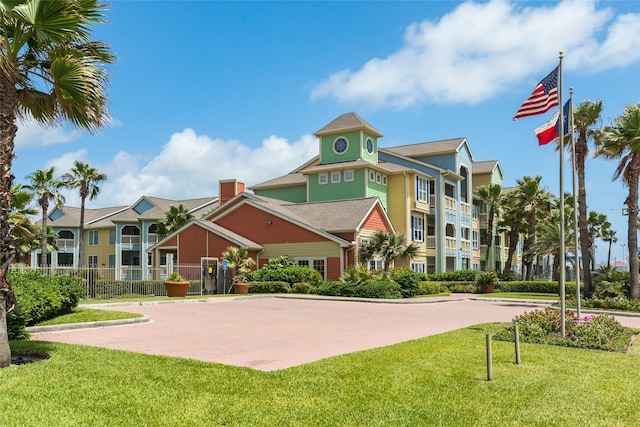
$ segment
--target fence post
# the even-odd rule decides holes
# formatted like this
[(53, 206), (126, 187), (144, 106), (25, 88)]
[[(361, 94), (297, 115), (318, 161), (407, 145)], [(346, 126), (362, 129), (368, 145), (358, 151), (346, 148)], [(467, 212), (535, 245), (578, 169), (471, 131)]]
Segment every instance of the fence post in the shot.
[(519, 323), (515, 322), (514, 334), (515, 350), (516, 365), (520, 365), (521, 361), (520, 360), (520, 352), (519, 331), (518, 324)]
[(491, 334), (489, 333), (487, 334), (486, 335), (486, 354), (487, 376), (487, 381), (492, 381), (493, 379), (492, 368), (492, 345)]

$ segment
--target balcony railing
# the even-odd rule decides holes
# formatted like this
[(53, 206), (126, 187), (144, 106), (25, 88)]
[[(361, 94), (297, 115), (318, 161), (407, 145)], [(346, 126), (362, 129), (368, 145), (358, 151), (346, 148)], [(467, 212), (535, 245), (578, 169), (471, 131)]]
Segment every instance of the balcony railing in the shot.
[(470, 204), (461, 202), (460, 205), (460, 209), (462, 214), (471, 216), (471, 206)]
[(455, 211), (457, 207), (457, 204), (456, 199), (446, 196), (444, 197), (445, 203), (445, 208), (450, 210), (454, 210)]
[(427, 236), (426, 241), (426, 247), (429, 248), (435, 248), (436, 246), (436, 240), (435, 236)]
[(74, 250), (74, 239), (62, 239), (60, 238), (56, 240), (56, 244), (59, 252), (70, 252)]
[(140, 236), (138, 235), (124, 235), (122, 236), (121, 237), (121, 245), (126, 246), (130, 246), (139, 245), (140, 243)]
[(454, 237), (445, 237), (445, 245), (446, 249), (453, 250), (457, 249), (456, 238)]

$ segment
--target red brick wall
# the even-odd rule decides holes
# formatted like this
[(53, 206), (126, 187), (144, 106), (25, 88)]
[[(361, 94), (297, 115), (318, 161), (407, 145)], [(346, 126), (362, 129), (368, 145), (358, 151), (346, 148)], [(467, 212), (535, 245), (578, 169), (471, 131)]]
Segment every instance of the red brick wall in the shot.
[(219, 194), (220, 204), (224, 203), (238, 194), (245, 191), (245, 183), (235, 180), (228, 180), (226, 181), (219, 181)]

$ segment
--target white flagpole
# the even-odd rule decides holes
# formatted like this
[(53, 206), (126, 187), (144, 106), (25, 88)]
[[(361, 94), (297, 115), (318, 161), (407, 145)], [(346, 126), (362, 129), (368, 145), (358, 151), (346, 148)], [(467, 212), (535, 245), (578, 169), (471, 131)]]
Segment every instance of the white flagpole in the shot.
[[(580, 264), (578, 254), (579, 242), (578, 203), (576, 193), (576, 177), (577, 173), (576, 168), (576, 156), (574, 131), (573, 108), (573, 88), (570, 86), (570, 96), (568, 117), (569, 125), (568, 124), (570, 141), (572, 148), (572, 166), (573, 188), (574, 214), (574, 229), (575, 249), (574, 254), (575, 258), (575, 272), (576, 294), (576, 313), (579, 320), (581, 316), (580, 268)], [(590, 266), (585, 267), (590, 269)], [(564, 134), (564, 129), (562, 131)]]
[(562, 94), (562, 66), (563, 52), (559, 51), (559, 58), (558, 81), (558, 103), (560, 110), (560, 117), (559, 121), (560, 129), (560, 160), (559, 165), (560, 221), (560, 236), (559, 249), (560, 275), (559, 279), (560, 297), (561, 325), (561, 336), (566, 337), (565, 316), (565, 270), (566, 266), (565, 235), (565, 220), (564, 197), (564, 181), (563, 177), (564, 171), (564, 120)]

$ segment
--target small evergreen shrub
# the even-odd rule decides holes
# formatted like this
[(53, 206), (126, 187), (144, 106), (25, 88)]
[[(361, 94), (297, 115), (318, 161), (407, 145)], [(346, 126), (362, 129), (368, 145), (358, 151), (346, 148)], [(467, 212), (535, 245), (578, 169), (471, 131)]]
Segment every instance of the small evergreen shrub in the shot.
[(46, 276), (39, 272), (34, 270), (24, 270), (17, 272), (9, 272), (8, 278), (19, 304), (27, 326), (31, 326), (39, 322), (55, 317), (61, 312), (65, 297), (62, 295), (58, 286), (51, 278), (56, 276)]
[(299, 282), (301, 283), (294, 283), (291, 288), (292, 288), (292, 293), (303, 294), (312, 294), (317, 292), (317, 289), (308, 283), (304, 282)]
[(521, 342), (540, 343), (579, 348), (621, 352), (627, 351), (631, 343), (631, 339), (634, 334), (633, 330), (622, 326), (613, 316), (603, 315), (594, 316), (590, 315), (578, 319), (575, 313), (567, 311), (565, 315), (565, 337), (561, 337), (561, 311), (549, 308), (534, 311), (515, 317), (509, 326), (493, 336), (498, 340), (513, 341), (515, 333), (515, 324), (518, 324), (519, 334)]
[(285, 282), (291, 285), (297, 283), (306, 282), (313, 286), (318, 286), (322, 281), (322, 276), (318, 271), (312, 268), (299, 266), (287, 266), (282, 268), (263, 268), (252, 272), (247, 275), (248, 280), (251, 282)]
[(318, 295), (337, 296), (344, 296), (349, 297), (353, 296), (356, 285), (347, 282), (339, 281), (324, 281), (318, 288)]
[(357, 286), (354, 293), (353, 297), (388, 299), (397, 299), (403, 297), (402, 290), (398, 282), (383, 280), (366, 282)]
[(270, 281), (266, 282), (250, 282), (249, 293), (287, 293), (291, 292), (291, 286), (287, 282), (277, 281)]
[(479, 271), (471, 270), (461, 270), (457, 271), (440, 273), (426, 274), (423, 280), (427, 281), (466, 282), (472, 283), (475, 282), (475, 278)]
[(589, 308), (609, 310), (627, 311), (634, 312), (640, 312), (640, 301), (631, 300), (623, 296), (614, 296), (616, 297), (596, 298), (597, 297), (581, 300), (581, 306), (585, 308)]
[(418, 274), (407, 268), (394, 268), (391, 272), (391, 279), (399, 284), (400, 290), (402, 297), (406, 298), (410, 298), (415, 296), (418, 292), (420, 281), (420, 277)]
[(446, 293), (448, 294), (449, 290), (446, 285), (442, 282), (432, 281), (421, 281), (419, 284), (417, 294), (420, 295), (434, 295)]
[(71, 313), (78, 304), (81, 299), (85, 296), (86, 292), (85, 287), (82, 283), (82, 279), (76, 276), (56, 275), (58, 276), (49, 276), (50, 280), (58, 287), (63, 298), (61, 307), (58, 315), (67, 314)]

